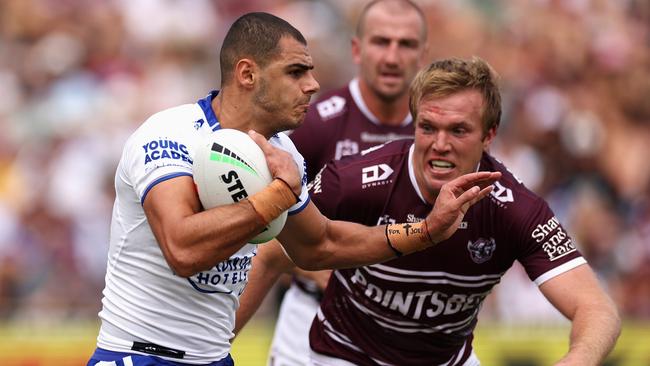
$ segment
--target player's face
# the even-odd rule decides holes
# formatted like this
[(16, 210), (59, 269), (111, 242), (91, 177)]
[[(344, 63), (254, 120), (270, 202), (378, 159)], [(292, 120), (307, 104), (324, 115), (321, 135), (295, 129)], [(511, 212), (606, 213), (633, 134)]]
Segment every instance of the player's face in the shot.
[(354, 61), (359, 67), (361, 83), (365, 84), (379, 99), (386, 101), (392, 101), (407, 94), (410, 83), (421, 66), (424, 55), (425, 45), (423, 38), (423, 27), (422, 20), (415, 10), (398, 11), (391, 15), (391, 10), (380, 4), (370, 9), (367, 13), (361, 38), (353, 38), (352, 43), (352, 52)]
[(418, 186), (425, 197), (429, 202), (433, 202), (443, 184), (461, 175), (475, 171), (481, 158), (483, 152), (489, 145), (497, 132), (494, 128), (484, 133), (482, 118), (484, 106), (484, 98), (478, 90), (466, 90), (444, 97), (426, 97), (422, 99), (418, 107), (415, 130), (415, 147), (413, 157), (414, 170)]
[(260, 76), (256, 84), (256, 89), (253, 97), (256, 105), (260, 107), (265, 119), (265, 123), (273, 123), (272, 128), (274, 132), (297, 128), (304, 119), (308, 108), (311, 96), (321, 88), (312, 73), (313, 65), (312, 59), (305, 45), (289, 37), (283, 37), (279, 43), (281, 50), (280, 54), (260, 71)]

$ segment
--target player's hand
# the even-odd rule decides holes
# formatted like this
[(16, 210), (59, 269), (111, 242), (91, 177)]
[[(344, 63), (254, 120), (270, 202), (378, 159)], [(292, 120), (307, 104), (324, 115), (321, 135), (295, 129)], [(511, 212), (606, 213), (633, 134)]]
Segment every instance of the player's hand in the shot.
[(461, 176), (443, 185), (438, 195), (432, 211), (425, 219), (428, 227), (431, 240), (436, 243), (448, 239), (456, 231), (469, 207), (488, 195), (492, 190), (492, 184), (501, 177), (501, 172), (477, 172)]
[(281, 179), (288, 184), (296, 197), (299, 197), (302, 189), (302, 183), (298, 168), (292, 156), (287, 152), (270, 144), (264, 136), (252, 130), (248, 131), (248, 135), (254, 140), (264, 153), (269, 170), (273, 178), (277, 178)]

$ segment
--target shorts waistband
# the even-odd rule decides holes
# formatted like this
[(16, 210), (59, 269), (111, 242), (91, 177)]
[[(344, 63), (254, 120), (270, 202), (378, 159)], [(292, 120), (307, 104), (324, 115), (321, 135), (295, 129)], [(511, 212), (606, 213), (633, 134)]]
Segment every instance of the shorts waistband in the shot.
[(139, 342), (135, 341), (132, 346), (131, 350), (153, 355), (167, 357), (177, 359), (184, 359), (185, 351), (178, 350), (166, 347), (151, 343)]
[[(135, 366), (148, 366), (152, 365), (169, 366), (198, 366), (191, 364), (164, 359), (154, 355), (147, 355), (125, 352), (112, 351), (100, 348), (96, 348), (87, 365), (88, 366), (103, 365), (105, 364), (100, 362), (115, 362), (116, 365), (120, 366), (124, 365)], [(234, 362), (230, 354), (220, 360), (203, 365), (205, 366), (234, 366)]]

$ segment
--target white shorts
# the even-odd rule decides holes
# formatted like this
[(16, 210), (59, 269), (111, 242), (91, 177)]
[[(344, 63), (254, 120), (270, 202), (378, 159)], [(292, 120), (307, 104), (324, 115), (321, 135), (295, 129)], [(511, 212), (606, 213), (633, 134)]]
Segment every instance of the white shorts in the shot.
[(279, 311), (279, 315), (276, 324), (268, 362), (268, 366), (304, 366), (309, 364), (310, 349), (309, 342), (309, 331), (313, 320), (318, 310), (320, 303), (313, 295), (308, 294), (302, 290), (293, 282), (285, 294)]

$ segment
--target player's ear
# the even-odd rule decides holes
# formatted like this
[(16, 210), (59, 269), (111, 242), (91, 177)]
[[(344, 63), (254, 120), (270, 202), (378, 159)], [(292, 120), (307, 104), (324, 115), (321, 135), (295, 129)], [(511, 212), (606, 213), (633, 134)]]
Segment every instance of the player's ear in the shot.
[(361, 63), (361, 41), (358, 36), (357, 38), (356, 36), (351, 39), (351, 50), (352, 58), (355, 64), (358, 65)]
[(484, 150), (487, 150), (490, 144), (496, 135), (496, 127), (491, 127), (486, 133), (483, 139), (483, 142)]
[(235, 67), (235, 79), (240, 86), (247, 88), (253, 88), (257, 74), (257, 65), (253, 60), (244, 58), (238, 61)]

